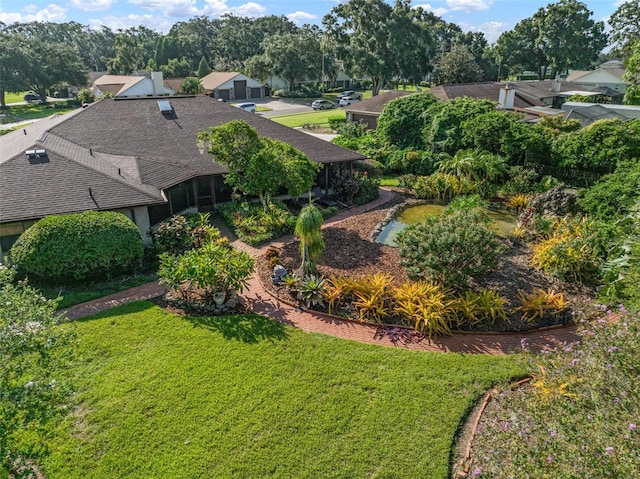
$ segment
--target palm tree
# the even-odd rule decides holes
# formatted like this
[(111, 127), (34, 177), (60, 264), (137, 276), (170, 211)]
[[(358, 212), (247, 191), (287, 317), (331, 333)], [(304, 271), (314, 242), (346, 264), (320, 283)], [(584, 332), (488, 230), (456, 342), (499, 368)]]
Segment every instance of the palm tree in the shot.
[(440, 172), (453, 174), (459, 178), (471, 178), (475, 177), (475, 172), (477, 168), (476, 153), (473, 149), (467, 149), (465, 150), (458, 150), (454, 156), (446, 155), (442, 160), (438, 161), (435, 165)]
[(307, 274), (312, 274), (316, 272), (315, 262), (322, 252), (325, 246), (322, 238), (321, 229), (323, 218), (322, 214), (318, 208), (310, 202), (300, 211), (295, 227), (294, 232), (300, 239), (300, 248), (302, 259), (302, 263), (300, 269), (300, 276)]

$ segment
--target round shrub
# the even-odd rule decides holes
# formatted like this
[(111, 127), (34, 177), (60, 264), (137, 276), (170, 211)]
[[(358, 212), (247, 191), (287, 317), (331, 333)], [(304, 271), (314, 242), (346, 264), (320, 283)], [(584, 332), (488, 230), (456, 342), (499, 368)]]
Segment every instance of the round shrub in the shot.
[(121, 213), (88, 211), (82, 213), (45, 217), (22, 234), (10, 251), (10, 258), (22, 272), (39, 281), (50, 283), (77, 281), (121, 274), (132, 271), (136, 263), (143, 255), (144, 250), (141, 237), (136, 225)]
[(484, 222), (483, 217), (474, 210), (460, 210), (450, 215), (438, 216), (428, 216), (424, 222), (411, 225), (398, 235), (400, 262), (412, 280), (436, 281), (454, 287), (465, 287), (470, 278), (479, 276), (494, 267), (503, 248), (494, 231)]

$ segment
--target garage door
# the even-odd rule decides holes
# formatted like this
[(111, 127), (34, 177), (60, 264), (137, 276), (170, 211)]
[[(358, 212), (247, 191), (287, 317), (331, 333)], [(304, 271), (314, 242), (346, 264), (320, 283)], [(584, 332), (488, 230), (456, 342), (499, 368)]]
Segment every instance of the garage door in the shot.
[(228, 89), (224, 89), (226, 90), (218, 90), (218, 98), (222, 99), (227, 101), (230, 100), (230, 90)]
[(247, 97), (247, 84), (246, 80), (243, 80), (239, 81), (234, 81), (234, 87), (235, 99), (246, 99)]
[(251, 88), (251, 98), (261, 98), (261, 88), (257, 87), (259, 88)]

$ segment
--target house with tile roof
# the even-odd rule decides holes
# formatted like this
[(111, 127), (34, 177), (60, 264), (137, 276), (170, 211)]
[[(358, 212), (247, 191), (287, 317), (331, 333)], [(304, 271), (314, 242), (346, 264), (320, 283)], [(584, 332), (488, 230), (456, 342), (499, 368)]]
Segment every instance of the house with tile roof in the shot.
[(206, 96), (176, 96), (172, 97), (105, 99), (65, 115), (47, 118), (0, 137), (0, 252), (6, 252), (21, 233), (39, 219), (49, 215), (95, 210), (119, 211), (136, 223), (144, 240), (149, 243), (148, 231), (151, 226), (175, 214), (188, 211), (211, 211), (216, 204), (230, 199), (231, 189), (224, 183), (222, 175), (227, 171), (225, 166), (213, 162), (211, 156), (197, 145), (197, 132), (235, 120), (243, 120), (255, 128), (260, 135), (281, 140), (300, 150), (311, 160), (324, 166), (317, 178), (317, 185), (326, 188), (333, 176), (349, 168), (351, 162), (364, 159), (363, 155), (287, 127)]
[(264, 98), (270, 96), (270, 89), (261, 83), (239, 72), (211, 72), (200, 80), (206, 94), (215, 98), (227, 101)]

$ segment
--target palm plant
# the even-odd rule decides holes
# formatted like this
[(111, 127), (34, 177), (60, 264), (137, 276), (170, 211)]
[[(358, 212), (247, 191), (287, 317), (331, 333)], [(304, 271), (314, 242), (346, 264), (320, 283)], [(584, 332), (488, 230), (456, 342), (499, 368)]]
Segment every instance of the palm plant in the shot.
[(300, 249), (302, 258), (302, 262), (300, 268), (300, 276), (315, 273), (315, 262), (322, 252), (324, 248), (324, 242), (322, 238), (321, 229), (323, 218), (322, 214), (318, 208), (310, 202), (300, 211), (295, 227), (294, 232), (300, 239)]

